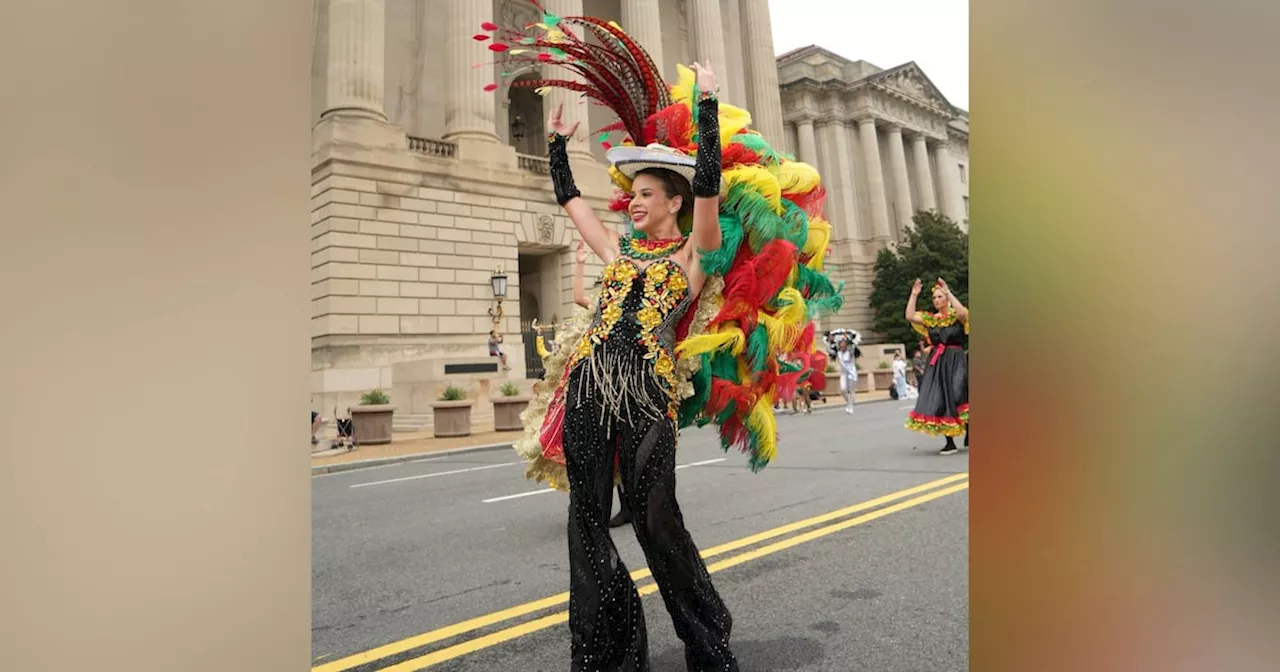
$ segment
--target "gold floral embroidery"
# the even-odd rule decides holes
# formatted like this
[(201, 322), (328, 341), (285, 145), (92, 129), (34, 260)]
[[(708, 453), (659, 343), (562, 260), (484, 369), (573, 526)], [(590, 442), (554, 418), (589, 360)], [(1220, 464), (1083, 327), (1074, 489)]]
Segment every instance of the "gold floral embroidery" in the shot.
[(673, 355), (663, 344), (657, 333), (672, 311), (688, 295), (688, 282), (683, 272), (669, 267), (674, 261), (664, 259), (650, 264), (642, 271), (629, 259), (621, 257), (605, 268), (600, 299), (600, 319), (580, 340), (566, 369), (570, 371), (575, 363), (590, 356), (595, 347), (607, 340), (617, 324), (624, 316), (622, 305), (631, 291), (634, 279), (643, 273), (641, 307), (634, 316), (641, 329), (637, 339), (645, 351), (644, 358), (653, 362), (654, 372), (662, 382), (669, 397), (668, 416), (674, 420), (678, 413), (677, 382)]
[(585, 333), (575, 349), (573, 359), (566, 366), (566, 370), (571, 370), (573, 365), (578, 361), (589, 356), (595, 346), (606, 340), (616, 324), (623, 316), (622, 305), (631, 290), (633, 281), (637, 276), (638, 272), (634, 264), (620, 257), (606, 267), (602, 276), (602, 287), (599, 301), (602, 306), (600, 321)]
[(663, 322), (665, 318), (687, 295), (688, 284), (682, 272), (673, 272), (667, 265), (674, 263), (668, 260), (651, 263), (646, 269), (642, 300), (643, 307), (636, 315), (642, 329), (639, 340), (646, 350), (645, 358), (654, 361), (654, 372), (661, 379), (672, 402), (668, 404), (668, 415), (674, 419), (679, 406), (675, 401), (678, 384), (675, 375), (674, 359), (662, 344), (655, 331)]
[(650, 331), (659, 326), (662, 320), (662, 316), (657, 309), (651, 306), (647, 306), (639, 311), (637, 315), (637, 319), (645, 331)]

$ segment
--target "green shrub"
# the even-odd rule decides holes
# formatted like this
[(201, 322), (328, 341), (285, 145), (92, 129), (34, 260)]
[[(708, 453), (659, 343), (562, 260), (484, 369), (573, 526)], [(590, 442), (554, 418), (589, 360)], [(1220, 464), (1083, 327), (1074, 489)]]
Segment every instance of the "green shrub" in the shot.
[(506, 382), (501, 388), (501, 395), (508, 397), (518, 396), (520, 392), (518, 386), (511, 382)]
[(375, 389), (362, 395), (359, 405), (384, 405), (390, 403), (389, 397), (380, 389)]
[(465, 391), (460, 388), (454, 386), (450, 386), (445, 389), (440, 398), (443, 401), (457, 401), (465, 399), (466, 396)]

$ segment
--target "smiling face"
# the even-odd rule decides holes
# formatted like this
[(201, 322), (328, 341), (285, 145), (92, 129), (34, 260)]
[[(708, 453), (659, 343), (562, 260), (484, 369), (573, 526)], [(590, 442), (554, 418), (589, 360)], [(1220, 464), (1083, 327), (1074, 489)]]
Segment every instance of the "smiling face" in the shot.
[(932, 301), (936, 310), (940, 311), (944, 311), (949, 303), (944, 292), (939, 289), (934, 289), (932, 296)]
[(674, 237), (679, 235), (677, 217), (685, 203), (685, 198), (679, 194), (674, 180), (681, 178), (669, 176), (659, 172), (642, 171), (633, 179), (632, 190), (632, 199), (628, 209), (634, 228), (647, 235), (662, 237)]

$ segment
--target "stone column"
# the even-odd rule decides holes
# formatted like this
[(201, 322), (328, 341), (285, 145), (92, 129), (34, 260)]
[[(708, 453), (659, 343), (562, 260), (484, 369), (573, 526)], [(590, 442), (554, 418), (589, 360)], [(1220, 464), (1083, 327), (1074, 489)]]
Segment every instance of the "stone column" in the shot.
[(871, 117), (862, 117), (858, 122), (861, 143), (866, 166), (871, 214), (871, 230), (873, 241), (886, 244), (892, 237), (890, 231), (886, 194), (881, 163), (875, 119)]
[(797, 121), (798, 137), (798, 159), (803, 162), (818, 168), (818, 159), (816, 138), (812, 119), (805, 118)]
[(722, 27), (722, 20), (719, 0), (690, 0), (695, 33), (695, 61), (704, 64), (709, 63), (716, 73), (720, 89), (720, 97), (727, 102), (731, 100), (733, 93), (729, 86), (729, 65), (727, 60)]
[(666, 74), (662, 45), (662, 26), (660, 16), (660, 0), (621, 0), (622, 28), (648, 52), (662, 73)]
[(328, 35), (327, 85), (324, 116), (335, 114), (367, 117), (386, 122), (384, 99), (385, 0), (329, 0)]
[(743, 42), (742, 14), (740, 0), (723, 0), (722, 11), (722, 20), (726, 25), (724, 35), (727, 62), (722, 73), (718, 68), (717, 72), (722, 80), (727, 82), (734, 98), (725, 100), (740, 107), (747, 105), (750, 97), (749, 88), (746, 83), (744, 40)]
[(856, 214), (855, 191), (853, 187), (852, 157), (843, 122), (835, 119), (824, 119), (819, 125), (817, 134), (821, 144), (821, 150), (814, 153), (821, 156), (818, 167), (827, 193), (824, 213), (831, 224), (833, 240), (856, 239), (860, 237)]
[[(555, 87), (544, 98), (544, 113), (549, 117), (553, 110), (563, 104), (562, 120), (570, 128), (579, 123), (577, 134), (567, 142), (567, 150), (569, 154), (590, 162), (597, 163), (587, 143), (588, 136), (591, 130), (589, 126), (587, 100), (580, 93), (566, 89)], [(543, 0), (542, 4), (547, 11), (557, 16), (583, 16), (583, 0)], [(552, 78), (576, 81), (582, 79), (573, 72), (558, 66), (546, 66), (543, 74)]]
[(934, 151), (938, 170), (940, 209), (942, 213), (953, 220), (958, 224), (963, 224), (964, 218), (963, 206), (959, 193), (959, 178), (957, 165), (952, 157), (945, 141), (935, 144)]
[(918, 188), (919, 208), (923, 210), (936, 210), (937, 206), (927, 144), (927, 139), (925, 135), (917, 133), (912, 137), (912, 150)]
[(844, 121), (835, 121), (831, 127), (834, 140), (835, 155), (837, 159), (837, 178), (833, 183), (835, 194), (829, 194), (833, 190), (828, 186), (828, 202), (834, 197), (840, 204), (840, 208), (844, 218), (843, 229), (849, 238), (860, 240), (867, 238), (866, 225), (858, 220), (856, 174), (854, 170), (854, 154), (849, 140), (847, 127)]
[(894, 201), (897, 213), (897, 223), (899, 231), (905, 231), (912, 223), (912, 218), (914, 211), (911, 199), (909, 177), (906, 164), (905, 153), (901, 128), (896, 124), (888, 127), (888, 134), (890, 166), (894, 180)]
[(481, 24), (493, 18), (493, 3), (474, 0), (446, 0), (445, 14), (446, 24), (446, 73), (444, 90), (446, 131), (444, 139), (497, 144), (499, 140), (496, 130), (496, 98), (494, 92), (483, 90), (486, 85), (496, 82), (493, 62), (495, 54), (487, 49), (488, 42), (478, 42), (471, 37), (481, 31)]
[(776, 57), (774, 50), (768, 0), (741, 0), (743, 29), (747, 37), (744, 41), (749, 46), (745, 55), (747, 79), (752, 96), (748, 103), (754, 126), (772, 146), (780, 147), (784, 144), (782, 116)]

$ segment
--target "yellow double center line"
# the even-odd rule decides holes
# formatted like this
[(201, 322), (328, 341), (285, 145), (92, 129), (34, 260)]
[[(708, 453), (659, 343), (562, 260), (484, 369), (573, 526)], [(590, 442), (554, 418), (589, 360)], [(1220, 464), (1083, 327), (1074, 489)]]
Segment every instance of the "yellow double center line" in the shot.
[[(708, 549), (700, 554), (706, 559), (870, 509), (874, 511), (782, 540), (708, 565), (708, 571), (713, 573), (936, 499), (961, 491), (969, 487), (968, 472), (950, 476), (824, 514), (768, 530)], [(508, 620), (567, 603), (570, 593), (563, 593), (488, 614), (358, 653), (312, 668), (312, 672), (341, 672)], [(411, 672), (568, 621), (568, 610), (563, 610), (531, 621), (507, 628), (380, 669), (386, 672)], [(631, 572), (632, 581), (638, 581), (651, 576), (648, 567)], [(657, 583), (651, 583), (637, 587), (642, 596), (658, 591)], [(883, 506), (908, 497), (912, 498), (887, 506)]]

